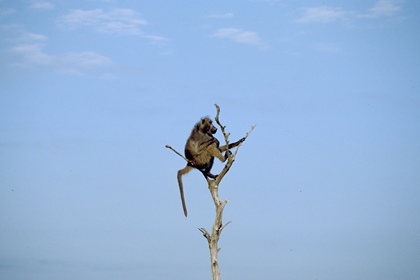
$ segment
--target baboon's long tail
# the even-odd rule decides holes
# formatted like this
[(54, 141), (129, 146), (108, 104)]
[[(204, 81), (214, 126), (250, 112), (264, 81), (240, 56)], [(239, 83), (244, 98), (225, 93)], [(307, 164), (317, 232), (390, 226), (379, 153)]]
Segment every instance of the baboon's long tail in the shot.
[(183, 170), (179, 170), (178, 173), (178, 177), (177, 175), (179, 187), (181, 199), (184, 213), (184, 214), (186, 218), (188, 214), (184, 197), (184, 194), (182, 180)]

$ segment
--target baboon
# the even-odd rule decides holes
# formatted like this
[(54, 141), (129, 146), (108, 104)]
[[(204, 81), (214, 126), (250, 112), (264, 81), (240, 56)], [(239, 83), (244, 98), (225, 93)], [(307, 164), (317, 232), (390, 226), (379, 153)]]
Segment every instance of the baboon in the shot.
[[(214, 162), (214, 157), (216, 157), (223, 162), (228, 158), (229, 149), (237, 146), (245, 140), (245, 137), (236, 142), (231, 144), (219, 147), (219, 141), (212, 135), (216, 133), (217, 129), (212, 123), (211, 119), (204, 117), (194, 127), (185, 145), (185, 156), (189, 161), (184, 169), (179, 170), (177, 175), (184, 214), (187, 216), (187, 210), (184, 196), (182, 180), (182, 176), (195, 168), (202, 172), (205, 177), (209, 177), (215, 179), (217, 176), (210, 173), (212, 167)], [(224, 156), (222, 154), (225, 150), (226, 152)]]

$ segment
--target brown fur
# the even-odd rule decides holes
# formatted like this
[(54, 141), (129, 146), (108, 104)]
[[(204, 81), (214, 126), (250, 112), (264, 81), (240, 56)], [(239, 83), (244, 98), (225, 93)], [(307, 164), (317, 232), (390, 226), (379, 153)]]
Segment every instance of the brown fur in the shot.
[[(212, 123), (212, 120), (208, 118), (202, 118), (194, 127), (185, 145), (185, 155), (189, 162), (186, 167), (178, 171), (178, 175), (177, 175), (183, 208), (185, 216), (187, 216), (187, 212), (183, 189), (182, 176), (195, 168), (202, 172), (205, 177), (215, 178), (218, 177), (210, 173), (212, 167), (214, 162), (214, 157), (216, 157), (223, 162), (228, 158), (229, 149), (237, 146), (245, 140), (245, 137), (236, 142), (231, 144), (219, 147), (219, 141), (212, 135), (216, 133), (217, 129)], [(224, 156), (222, 154), (225, 150), (226, 152)]]

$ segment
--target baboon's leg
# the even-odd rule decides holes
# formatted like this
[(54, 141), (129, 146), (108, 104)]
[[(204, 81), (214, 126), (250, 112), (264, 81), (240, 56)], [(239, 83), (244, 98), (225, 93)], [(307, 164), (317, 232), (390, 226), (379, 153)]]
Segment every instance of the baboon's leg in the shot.
[(222, 154), (218, 147), (214, 145), (209, 145), (207, 148), (207, 150), (208, 154), (214, 157), (217, 157), (220, 161), (224, 162), (226, 159)]
[(210, 171), (213, 165), (213, 157), (217, 157), (220, 161), (224, 162), (227, 158), (227, 154), (226, 153), (224, 157), (218, 147), (216, 145), (212, 144), (213, 145), (209, 145), (206, 150), (208, 156), (209, 155), (211, 158), (211, 162), (207, 168), (203, 171), (202, 172), (205, 177), (209, 177), (213, 179), (214, 179), (218, 176), (217, 175), (213, 175)]
[(202, 173), (205, 177), (209, 177), (213, 179), (214, 179), (218, 176), (216, 175), (214, 175), (208, 171), (204, 170), (206, 171), (201, 171)]
[(184, 214), (187, 218), (187, 210), (185, 201), (184, 196), (183, 186), (182, 181), (182, 175), (186, 174), (187, 173), (193, 169), (193, 167), (189, 165), (186, 166), (186, 167), (178, 171), (178, 175), (177, 175), (179, 186), (180, 194), (183, 208)]

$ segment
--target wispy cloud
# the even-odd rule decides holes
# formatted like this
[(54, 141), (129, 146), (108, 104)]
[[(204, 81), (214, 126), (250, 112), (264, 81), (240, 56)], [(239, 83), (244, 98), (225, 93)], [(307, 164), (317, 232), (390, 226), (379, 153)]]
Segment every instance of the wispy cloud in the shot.
[(139, 36), (156, 41), (167, 40), (161, 36), (151, 35), (147, 34), (141, 30), (141, 27), (148, 25), (147, 21), (139, 17), (136, 11), (129, 9), (113, 9), (109, 11), (105, 11), (101, 9), (87, 10), (79, 10), (72, 10), (70, 13), (61, 17), (59, 21), (62, 26), (73, 29), (84, 27), (92, 28), (95, 32), (114, 34), (132, 35)]
[(14, 24), (10, 24), (12, 25), (1, 25), (0, 28), (0, 36), (1, 40), (16, 43), (21, 43), (37, 41), (46, 41), (47, 37), (41, 34), (33, 33), (25, 31), (24, 27), (20, 25)]
[(31, 9), (40, 10), (50, 10), (54, 8), (54, 5), (52, 3), (48, 2), (40, 1), (41, 2), (36, 2), (31, 5), (30, 7)]
[(41, 34), (27, 32), (23, 34), (22, 35), (21, 39), (25, 41), (29, 40), (30, 41), (46, 41), (47, 39), (47, 37)]
[(225, 19), (232, 18), (234, 17), (234, 14), (232, 13), (226, 13), (222, 14), (213, 14), (206, 17), (211, 18)]
[(375, 5), (370, 9), (369, 9), (367, 13), (360, 15), (360, 17), (372, 18), (376, 18), (386, 16), (391, 16), (401, 10), (401, 6), (403, 1), (399, 0), (380, 0), (375, 3)]
[(403, 0), (380, 0), (375, 3), (373, 7), (364, 12), (347, 11), (339, 7), (317, 6), (319, 7), (308, 7), (302, 8), (302, 16), (297, 19), (296, 22), (307, 23), (330, 23), (342, 20), (358, 18), (377, 18), (385, 16), (391, 16), (400, 11)]
[(107, 57), (91, 51), (77, 52), (70, 52), (62, 54), (50, 54), (44, 50), (48, 42), (48, 37), (37, 33), (27, 32), (24, 27), (17, 25), (5, 25), (0, 27), (0, 37), (5, 42), (13, 44), (14, 45), (2, 52), (7, 54), (7, 60), (13, 65), (23, 67), (40, 67), (40, 66), (69, 73), (76, 73), (80, 74), (89, 71), (108, 67), (112, 65), (112, 60)]
[(340, 8), (336, 8), (330, 7), (323, 6), (319, 7), (311, 7), (303, 8), (303, 14), (299, 19), (298, 17), (297, 22), (308, 23), (312, 22), (325, 23), (333, 22), (339, 20), (345, 19), (347, 15), (347, 13)]
[(111, 65), (112, 61), (111, 59), (107, 57), (94, 52), (87, 51), (85, 52), (72, 52), (61, 55), (53, 55), (45, 52), (42, 45), (37, 43), (33, 43), (31, 44), (21, 44), (11, 48), (10, 52), (16, 59), (15, 65), (24, 67), (39, 66), (44, 66), (53, 68), (64, 72), (73, 73), (77, 73), (79, 74), (87, 70), (105, 67)]
[(258, 47), (262, 49), (267, 49), (269, 46), (262, 41), (256, 32), (249, 31), (245, 31), (240, 29), (234, 28), (220, 28), (211, 36), (224, 39), (228, 39), (235, 42), (239, 43)]
[(0, 6), (0, 18), (4, 16), (6, 16), (12, 14), (16, 12), (16, 10), (9, 8), (1, 8)]

